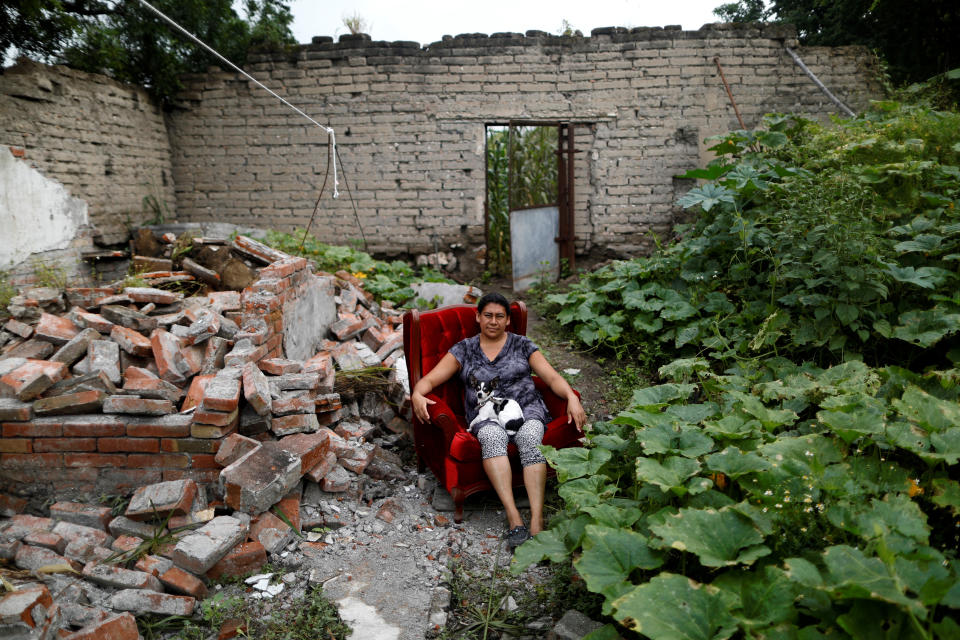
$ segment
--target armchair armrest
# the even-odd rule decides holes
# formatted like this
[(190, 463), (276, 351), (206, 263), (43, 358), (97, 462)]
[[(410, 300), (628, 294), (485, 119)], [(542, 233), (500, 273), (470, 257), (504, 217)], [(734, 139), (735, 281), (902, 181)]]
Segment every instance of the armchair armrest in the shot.
[[(552, 417), (555, 419), (566, 415), (566, 400), (556, 395), (541, 378), (537, 376), (533, 376), (535, 386), (540, 393)], [(580, 393), (574, 389), (575, 394), (580, 398)]]
[(449, 450), (451, 442), (456, 434), (467, 430), (465, 418), (454, 413), (447, 403), (438, 396), (430, 392), (426, 397), (436, 403), (432, 405), (428, 405), (428, 409), (432, 424), (440, 429), (443, 433), (445, 449)]

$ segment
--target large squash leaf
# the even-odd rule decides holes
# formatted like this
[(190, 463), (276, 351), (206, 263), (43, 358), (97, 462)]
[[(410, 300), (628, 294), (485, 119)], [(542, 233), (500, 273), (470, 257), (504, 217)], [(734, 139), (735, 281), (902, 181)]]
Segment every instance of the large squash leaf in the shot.
[(844, 545), (838, 545), (827, 549), (823, 554), (824, 562), (829, 572), (831, 589), (835, 594), (851, 598), (863, 598), (884, 601), (910, 609), (915, 615), (922, 619), (926, 617), (927, 610), (917, 601), (904, 595), (905, 585), (893, 576), (881, 560), (875, 557), (867, 557), (860, 549)]
[(679, 575), (668, 573), (661, 573), (649, 582), (638, 586), (614, 602), (615, 618), (623, 625), (654, 640), (721, 640), (731, 637), (736, 629), (736, 621), (729, 612), (731, 603), (730, 595), (712, 586), (701, 584)]
[(764, 536), (750, 520), (731, 509), (680, 509), (677, 514), (666, 517), (661, 524), (652, 524), (649, 529), (672, 548), (696, 554), (703, 565), (712, 567), (729, 566), (737, 564), (751, 564), (757, 559), (770, 553), (770, 549), (762, 544)]
[(697, 460), (672, 455), (661, 464), (652, 458), (641, 457), (636, 460), (636, 472), (638, 481), (656, 485), (665, 493), (671, 491), (677, 495), (684, 495), (688, 491), (684, 484), (687, 479), (697, 474), (700, 469), (700, 464)]
[(584, 549), (581, 557), (574, 561), (574, 566), (585, 581), (589, 590), (615, 599), (627, 588), (631, 586), (630, 575), (635, 569), (649, 570), (659, 568), (663, 563), (663, 553), (649, 548), (647, 537), (630, 530), (596, 525), (587, 525)]

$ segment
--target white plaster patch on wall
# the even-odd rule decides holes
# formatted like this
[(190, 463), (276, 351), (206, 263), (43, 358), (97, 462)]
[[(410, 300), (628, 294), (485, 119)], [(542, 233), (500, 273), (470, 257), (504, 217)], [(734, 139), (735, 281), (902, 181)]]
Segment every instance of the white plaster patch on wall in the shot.
[(0, 268), (24, 262), (32, 253), (67, 248), (80, 228), (88, 224), (88, 207), (85, 201), (74, 197), (60, 184), (44, 176), (27, 163), (14, 157), (7, 147), (0, 148), (0, 226), (3, 230), (3, 240), (0, 244)]

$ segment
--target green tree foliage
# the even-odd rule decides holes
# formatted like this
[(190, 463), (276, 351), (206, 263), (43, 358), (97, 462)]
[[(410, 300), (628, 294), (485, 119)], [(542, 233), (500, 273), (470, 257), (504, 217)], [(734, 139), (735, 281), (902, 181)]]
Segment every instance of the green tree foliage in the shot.
[[(0, 5), (0, 49), (6, 57), (15, 47), (19, 54), (88, 71), (107, 74), (119, 80), (144, 86), (161, 100), (168, 101), (181, 86), (179, 78), (184, 73), (202, 71), (209, 65), (219, 63), (215, 58), (135, 0), (112, 2), (105, 0), (21, 0)], [(246, 17), (238, 15), (231, 0), (154, 0), (153, 5), (233, 62), (241, 66), (250, 52), (282, 49), (295, 43), (289, 27), (292, 17), (286, 0), (246, 0), (243, 5)]]
[(889, 65), (890, 76), (897, 82), (914, 82), (921, 81), (960, 65), (960, 40), (956, 36), (960, 28), (960, 4), (950, 0), (770, 0), (740, 0), (719, 7), (715, 12), (721, 19), (734, 22), (744, 22), (765, 20), (794, 24), (803, 43), (813, 45), (838, 45), (859, 44), (878, 50)]

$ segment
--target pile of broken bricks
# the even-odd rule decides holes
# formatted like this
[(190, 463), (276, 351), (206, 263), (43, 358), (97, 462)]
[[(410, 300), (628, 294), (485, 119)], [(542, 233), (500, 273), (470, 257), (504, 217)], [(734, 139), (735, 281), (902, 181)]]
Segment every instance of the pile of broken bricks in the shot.
[[(401, 313), (377, 304), (350, 273), (315, 274), (305, 259), (292, 257), (248, 239), (243, 246), (260, 248), (264, 261), (276, 259), (259, 271), (259, 279), (241, 292), (215, 291), (185, 299), (181, 293), (152, 288), (28, 289), (10, 302), (10, 318), (0, 332), (0, 425), (0, 487), (21, 494), (25, 484), (68, 484), (78, 489), (123, 492), (149, 482), (189, 478), (206, 485), (218, 482), (219, 468), (214, 459), (223, 438), (234, 432), (260, 440), (333, 429), (347, 440), (348, 448), (334, 460), (327, 457), (303, 471), (330, 491), (342, 491), (353, 473), (360, 473), (370, 457), (364, 443), (371, 431), (381, 426), (397, 438), (409, 432), (409, 406), (402, 355)], [(302, 344), (290, 343), (290, 322), (311, 323), (295, 306), (300, 298), (309, 298), (308, 312), (321, 303), (328, 304), (332, 317)], [(352, 393), (349, 372), (377, 366), (385, 386), (378, 391)], [(303, 359), (284, 358), (285, 350), (298, 349)]]
[[(0, 560), (14, 564), (20, 572), (4, 571), (9, 591), (0, 598), (0, 638), (138, 639), (135, 615), (192, 616), (198, 601), (207, 597), (209, 581), (248, 575), (260, 569), (271, 555), (285, 549), (301, 532), (322, 525), (325, 517), (314, 510), (301, 511), (301, 466), (309, 466), (330, 452), (331, 438), (325, 432), (292, 435), (275, 442), (261, 443), (234, 433), (225, 443), (221, 460), (227, 465), (222, 474), (227, 504), (211, 502), (192, 480), (171, 481), (142, 487), (134, 493), (123, 515), (114, 517), (109, 507), (62, 501), (49, 507), (49, 518), (22, 514), (27, 501), (0, 494), (0, 512), (11, 517), (0, 520)], [(327, 545), (313, 533), (299, 543), (304, 553), (317, 552)], [(264, 461), (279, 465), (272, 473), (265, 473)], [(263, 598), (273, 595), (268, 588)], [(230, 509), (230, 503), (244, 507)], [(274, 511), (262, 511), (266, 504)]]

